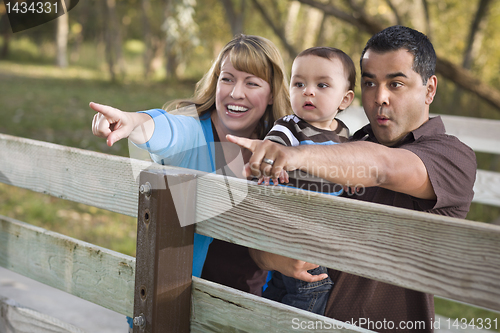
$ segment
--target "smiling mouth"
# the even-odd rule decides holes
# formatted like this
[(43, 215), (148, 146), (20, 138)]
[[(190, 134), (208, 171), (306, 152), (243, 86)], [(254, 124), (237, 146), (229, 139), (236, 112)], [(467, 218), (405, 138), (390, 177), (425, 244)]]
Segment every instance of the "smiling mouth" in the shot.
[(243, 113), (249, 110), (250, 109), (242, 106), (231, 105), (227, 105), (226, 107), (229, 112), (232, 113)]

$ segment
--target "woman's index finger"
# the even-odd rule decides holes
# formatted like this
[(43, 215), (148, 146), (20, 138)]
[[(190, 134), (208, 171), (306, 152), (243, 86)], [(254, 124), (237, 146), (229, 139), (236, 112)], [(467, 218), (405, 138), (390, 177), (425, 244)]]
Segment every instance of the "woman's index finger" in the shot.
[(116, 109), (110, 106), (105, 105), (93, 102), (90, 102), (89, 105), (93, 110), (102, 114), (105, 116), (113, 116), (113, 111), (116, 110)]

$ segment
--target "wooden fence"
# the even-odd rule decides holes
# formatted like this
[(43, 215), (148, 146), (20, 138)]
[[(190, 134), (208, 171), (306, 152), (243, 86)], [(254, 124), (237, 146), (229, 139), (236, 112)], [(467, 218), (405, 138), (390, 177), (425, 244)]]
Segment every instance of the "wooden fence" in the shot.
[[(138, 218), (138, 223), (159, 223), (169, 217), (149, 215), (148, 207), (140, 204), (140, 198), (152, 195), (147, 191), (139, 192), (139, 185), (145, 185), (144, 176), (164, 183), (166, 177), (191, 178), (196, 180), (187, 195), (194, 199), (184, 209), (203, 221), (195, 225), (197, 233), (250, 247), (304, 260), (370, 278), (499, 311), (500, 305), (500, 226), (463, 220), (286, 188), (277, 195), (259, 186), (237, 179), (231, 179), (228, 186), (236, 193), (244, 193), (245, 198), (242, 203), (222, 213), (215, 211), (220, 197), (227, 191), (228, 180), (218, 175), (204, 174), (191, 170), (153, 165), (146, 162), (0, 134), (0, 182), (105, 209)], [(128, 316), (134, 316), (134, 292), (136, 301), (149, 292), (136, 284), (136, 262), (134, 258), (15, 220), (0, 215), (0, 266)], [(309, 332), (310, 328), (292, 327), (293, 323), (322, 321), (322, 325), (341, 326), (340, 322), (279, 304), (198, 278), (193, 278), (190, 287), (192, 304), (188, 328), (193, 332), (223, 331), (266, 332)], [(449, 133), (456, 134), (476, 150), (500, 154), (499, 121), (453, 117), (443, 117)], [(500, 173), (478, 170), (474, 201), (500, 207)], [(146, 326), (134, 328), (134, 332), (157, 332), (160, 328), (154, 323), (159, 317), (146, 316)], [(338, 332), (364, 332), (363, 328), (347, 326)], [(149, 169), (143, 172), (138, 184), (135, 177), (139, 169)], [(265, 218), (257, 213), (264, 207), (266, 212)], [(170, 214), (176, 210), (170, 204)]]

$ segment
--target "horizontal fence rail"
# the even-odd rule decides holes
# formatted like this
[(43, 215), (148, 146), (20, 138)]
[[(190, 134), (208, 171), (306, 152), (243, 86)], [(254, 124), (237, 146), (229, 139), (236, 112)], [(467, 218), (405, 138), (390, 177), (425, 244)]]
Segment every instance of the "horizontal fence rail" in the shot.
[(500, 120), (484, 119), (478, 118), (447, 115), (441, 115), (446, 128), (447, 133), (458, 137), (463, 142), (469, 146), (475, 151), (497, 154), (500, 154), (500, 137), (498, 134), (500, 131)]
[(133, 293), (135, 278), (135, 258), (100, 247), (0, 215), (0, 266), (22, 275), (79, 297), (117, 312), (127, 315), (133, 313)]
[(333, 319), (313, 314), (309, 312), (271, 301), (264, 298), (243, 292), (201, 279), (193, 277), (192, 294), (193, 303), (191, 321), (191, 332), (221, 332), (230, 327), (232, 332), (269, 332), (278, 333), (299, 332), (336, 332), (340, 333), (357, 332), (373, 332), (368, 330)]
[(54, 318), (18, 304), (14, 301), (0, 296), (0, 332), (8, 332), (23, 333), (27, 332), (46, 333), (88, 333), (83, 331), (83, 330)]

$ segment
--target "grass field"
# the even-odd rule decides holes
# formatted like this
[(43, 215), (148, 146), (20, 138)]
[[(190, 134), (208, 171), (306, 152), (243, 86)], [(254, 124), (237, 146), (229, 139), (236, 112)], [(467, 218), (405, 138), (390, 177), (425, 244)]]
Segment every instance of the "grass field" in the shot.
[[(81, 66), (76, 65), (64, 70), (55, 68), (46, 59), (39, 64), (30, 63), (33, 59), (25, 54), (17, 60), (0, 61), (0, 132), (12, 135), (128, 157), (128, 149), (126, 141), (120, 142), (109, 148), (102, 139), (94, 137), (91, 132), (91, 123), (94, 112), (88, 107), (88, 102), (93, 101), (114, 106), (123, 110), (134, 111), (160, 107), (169, 100), (190, 96), (194, 87), (193, 83), (169, 83), (161, 81), (145, 82), (135, 77), (120, 84), (108, 83), (104, 67), (82, 62)], [(136, 231), (136, 220), (133, 218), (5, 185), (0, 183), (0, 214), (4, 215), (130, 255), (135, 255)], [(436, 313), (453, 318), (487, 318), (496, 319), (500, 326), (500, 317), (495, 313), (436, 298)], [(480, 205), (474, 205), (471, 219), (488, 221), (498, 215), (498, 209), (484, 208)]]

